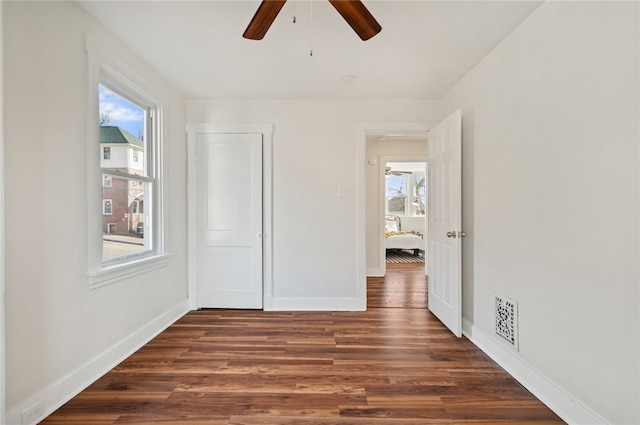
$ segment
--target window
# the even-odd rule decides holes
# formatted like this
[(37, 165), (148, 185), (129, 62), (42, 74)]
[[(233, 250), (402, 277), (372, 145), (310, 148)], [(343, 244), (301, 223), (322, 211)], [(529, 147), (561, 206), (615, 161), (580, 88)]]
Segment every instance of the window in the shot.
[(406, 203), (408, 181), (407, 177), (403, 175), (396, 176), (392, 175), (386, 175), (386, 214), (406, 215), (406, 211), (407, 201)]
[(112, 200), (110, 199), (103, 199), (103, 215), (112, 215)]
[[(117, 232), (119, 236), (116, 242), (111, 238), (103, 238), (102, 261), (105, 265), (114, 262), (121, 263), (154, 251), (153, 232), (149, 229), (139, 230), (139, 224), (154, 222), (151, 217), (141, 220), (132, 215), (138, 213), (140, 200), (153, 197), (153, 191), (156, 184), (152, 162), (148, 161), (144, 167), (130, 165), (126, 159), (130, 156), (116, 154), (106, 167), (104, 163), (101, 170), (105, 181), (110, 180), (109, 191), (103, 186), (102, 192), (104, 208), (103, 214), (111, 215), (106, 220), (119, 222)], [(108, 87), (106, 81), (98, 86), (100, 102), (99, 107), (99, 117), (109, 117), (105, 120), (109, 125), (100, 125), (100, 144), (108, 143), (113, 145), (113, 151), (123, 152), (132, 152), (133, 158), (153, 153), (153, 147), (145, 144), (143, 139), (153, 140), (153, 134), (143, 137), (150, 127), (147, 122), (152, 120), (151, 106), (135, 99), (135, 93)], [(103, 229), (106, 235), (113, 233), (104, 222)], [(107, 148), (111, 157), (111, 147), (103, 147), (103, 159)], [(142, 139), (132, 134), (143, 134)], [(153, 212), (153, 208), (147, 208), (148, 212)]]
[(419, 216), (426, 216), (426, 177), (425, 173), (414, 173), (414, 198), (412, 202), (413, 206), (414, 215)]
[(120, 280), (167, 264), (164, 212), (165, 202), (163, 183), (163, 162), (162, 158), (164, 126), (162, 122), (164, 107), (167, 103), (166, 96), (98, 43), (87, 37), (87, 48), (89, 64), (89, 97), (91, 110), (87, 141), (88, 147), (87, 171), (89, 207), (88, 211), (89, 235), (89, 282), (94, 288)]
[[(426, 215), (426, 172), (414, 170), (425, 167), (425, 163), (415, 163), (416, 165), (409, 166), (404, 163), (387, 163), (387, 174), (385, 177), (385, 213), (394, 215), (414, 217)], [(406, 171), (395, 168), (399, 165), (411, 168), (414, 171)]]

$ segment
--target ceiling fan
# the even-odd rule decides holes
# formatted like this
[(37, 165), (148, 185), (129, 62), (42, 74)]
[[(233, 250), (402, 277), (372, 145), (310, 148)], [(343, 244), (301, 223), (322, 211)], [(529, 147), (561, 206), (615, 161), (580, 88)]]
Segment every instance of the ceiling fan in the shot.
[(388, 166), (385, 166), (385, 175), (389, 175), (400, 176), (406, 174), (412, 174), (412, 172), (404, 171), (400, 171), (392, 170), (392, 168)]
[[(333, 6), (352, 28), (363, 41), (371, 38), (381, 31), (381, 26), (360, 0), (328, 0)], [(243, 37), (248, 39), (259, 40), (263, 38), (287, 0), (262, 0), (260, 5), (245, 31)]]

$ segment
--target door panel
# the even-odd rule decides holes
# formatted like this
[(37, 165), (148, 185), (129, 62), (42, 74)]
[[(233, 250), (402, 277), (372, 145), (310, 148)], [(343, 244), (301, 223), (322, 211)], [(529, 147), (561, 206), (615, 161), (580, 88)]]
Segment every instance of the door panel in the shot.
[(262, 229), (262, 136), (258, 134), (199, 134), (197, 141), (198, 196), (197, 209), (198, 233), (198, 307), (262, 309), (263, 292)]
[(429, 286), (429, 308), (455, 335), (462, 336), (461, 285), (461, 239), (462, 235), (461, 222), (461, 111), (457, 110), (431, 130), (428, 134), (429, 146), (429, 211), (428, 215), (429, 223), (428, 266)]

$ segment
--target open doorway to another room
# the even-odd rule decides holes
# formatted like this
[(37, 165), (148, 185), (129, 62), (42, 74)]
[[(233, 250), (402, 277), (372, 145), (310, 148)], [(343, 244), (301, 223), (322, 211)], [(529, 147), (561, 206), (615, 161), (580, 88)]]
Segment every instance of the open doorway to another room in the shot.
[(425, 250), (427, 237), (426, 200), (428, 187), (427, 174), (427, 142), (426, 131), (420, 134), (368, 135), (366, 146), (366, 237), (367, 267), (367, 305), (371, 308), (428, 308), (428, 289), (426, 273)]
[(425, 263), (426, 229), (427, 163), (420, 161), (406, 161), (400, 162), (386, 160), (382, 163), (384, 167), (383, 204), (384, 212), (385, 264), (408, 263)]

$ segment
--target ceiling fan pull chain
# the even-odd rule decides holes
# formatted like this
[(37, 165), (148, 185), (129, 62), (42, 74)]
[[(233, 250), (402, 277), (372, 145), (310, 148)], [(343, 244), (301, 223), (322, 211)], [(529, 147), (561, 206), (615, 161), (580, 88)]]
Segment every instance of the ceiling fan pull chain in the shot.
[(310, 5), (309, 20), (310, 24), (309, 22), (310, 46), (310, 56), (313, 56), (313, 0), (310, 0)]
[(296, 0), (293, 0), (293, 22), (295, 25), (296, 21)]

